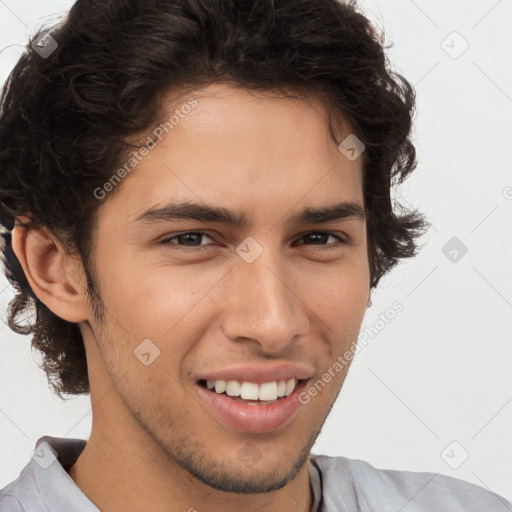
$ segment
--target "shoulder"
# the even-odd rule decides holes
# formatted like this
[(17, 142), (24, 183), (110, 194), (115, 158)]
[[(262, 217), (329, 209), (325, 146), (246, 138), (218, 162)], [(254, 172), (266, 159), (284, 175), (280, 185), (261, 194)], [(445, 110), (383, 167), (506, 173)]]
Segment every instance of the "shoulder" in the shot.
[(97, 511), (96, 507), (93, 506), (68, 475), (64, 467), (69, 467), (76, 459), (82, 450), (86, 442), (80, 439), (66, 438), (58, 438), (50, 436), (43, 436), (37, 440), (33, 454), (16, 479), (0, 490), (0, 512), (48, 512), (52, 510), (61, 510), (62, 499), (79, 510)]
[(0, 490), (0, 512), (24, 512), (24, 509), (21, 505), (19, 501), (14, 495), (14, 487), (20, 482), (19, 478)]
[(338, 485), (345, 487), (350, 480), (354, 498), (360, 510), (384, 511), (399, 510), (407, 506), (407, 510), (417, 512), (437, 510), (447, 510), (454, 512), (512, 512), (512, 504), (504, 498), (486, 489), (465, 481), (437, 473), (379, 469), (364, 461), (342, 457), (333, 457), (322, 455), (312, 455), (311, 459), (317, 466), (322, 476), (322, 492), (335, 495)]
[(16, 479), (0, 490), (0, 512), (24, 512), (27, 510), (37, 510), (41, 512), (47, 512), (47, 508), (38, 493), (36, 484), (33, 473), (29, 469), (29, 465), (27, 465)]
[(4, 496), (0, 495), (0, 510), (3, 512), (24, 512), (20, 504), (16, 498), (9, 496)]

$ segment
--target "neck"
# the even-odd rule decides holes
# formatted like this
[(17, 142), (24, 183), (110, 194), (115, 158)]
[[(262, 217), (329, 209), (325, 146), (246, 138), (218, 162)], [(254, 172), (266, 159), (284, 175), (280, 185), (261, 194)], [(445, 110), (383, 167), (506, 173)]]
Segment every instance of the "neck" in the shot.
[[(83, 451), (68, 473), (85, 495), (103, 512), (138, 512), (150, 509), (154, 512), (203, 512), (237, 512), (241, 510), (264, 510), (268, 512), (309, 512), (313, 501), (310, 485), (308, 461), (302, 467), (295, 477), (281, 489), (267, 493), (243, 494), (220, 491), (208, 486), (193, 476), (174, 461), (148, 436), (136, 431), (137, 435), (130, 434), (131, 429), (110, 425), (103, 424), (94, 417), (91, 435)], [(124, 411), (120, 410), (110, 416), (121, 419), (124, 427), (135, 422), (133, 418), (116, 416)]]
[[(86, 496), (103, 512), (139, 512), (147, 510), (154, 512), (233, 512), (243, 510), (264, 510), (268, 512), (309, 512), (313, 503), (309, 475), (309, 464), (306, 447), (302, 458), (305, 462), (291, 480), (278, 490), (258, 493), (227, 492), (213, 488), (194, 476), (180, 465), (162, 441), (149, 432), (127, 407), (117, 388), (112, 383), (98, 353), (88, 351), (88, 360), (95, 359), (89, 368), (95, 368), (95, 373), (91, 379), (90, 398), (93, 405), (93, 421), (91, 434), (83, 451), (68, 472), (70, 476)], [(196, 444), (189, 440), (185, 431), (184, 437), (176, 440), (166, 439), (168, 445), (174, 444), (174, 451), (181, 449), (196, 450)], [(213, 444), (219, 454), (220, 461), (215, 464), (217, 472), (222, 472), (222, 453), (230, 446)], [(261, 481), (262, 476), (271, 473), (272, 466), (265, 470), (256, 464), (253, 473)], [(159, 426), (162, 436), (171, 436), (174, 432), (172, 423), (165, 427)], [(242, 467), (250, 478), (252, 468)], [(196, 455), (197, 465), (205, 462)], [(312, 446), (315, 438), (311, 437), (309, 441)]]

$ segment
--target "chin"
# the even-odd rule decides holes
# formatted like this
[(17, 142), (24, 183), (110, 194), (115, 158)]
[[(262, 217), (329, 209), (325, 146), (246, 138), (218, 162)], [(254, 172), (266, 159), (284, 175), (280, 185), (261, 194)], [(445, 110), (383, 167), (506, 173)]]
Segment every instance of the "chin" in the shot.
[(295, 465), (290, 468), (279, 470), (275, 468), (271, 468), (263, 467), (257, 470), (251, 467), (230, 471), (223, 471), (216, 468), (186, 468), (194, 477), (206, 485), (219, 491), (244, 494), (251, 494), (266, 493), (279, 490), (289, 483), (296, 475), (302, 466), (296, 467)]
[(305, 449), (301, 452), (296, 452), (293, 459), (279, 458), (280, 463), (278, 467), (273, 459), (266, 461), (262, 458), (253, 457), (252, 459), (244, 455), (240, 457), (234, 456), (233, 460), (222, 459), (221, 461), (206, 460), (204, 455), (197, 457), (197, 454), (191, 454), (184, 460), (178, 460), (179, 464), (194, 477), (206, 485), (219, 491), (244, 494), (251, 494), (266, 493), (279, 490), (285, 486), (296, 476), (307, 461), (309, 456), (309, 450)]

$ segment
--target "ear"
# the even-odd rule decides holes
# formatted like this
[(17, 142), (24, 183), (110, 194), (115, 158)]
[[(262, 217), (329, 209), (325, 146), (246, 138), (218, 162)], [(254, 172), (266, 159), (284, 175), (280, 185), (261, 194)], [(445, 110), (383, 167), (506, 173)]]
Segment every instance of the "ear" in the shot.
[(25, 223), (30, 219), (24, 216), (16, 218), (16, 223), (12, 231), (12, 248), (22, 267), (29, 284), (37, 297), (56, 315), (70, 322), (78, 323), (88, 320), (88, 299), (86, 291), (83, 266), (80, 260), (69, 256), (57, 239), (53, 237), (46, 227), (32, 228)]

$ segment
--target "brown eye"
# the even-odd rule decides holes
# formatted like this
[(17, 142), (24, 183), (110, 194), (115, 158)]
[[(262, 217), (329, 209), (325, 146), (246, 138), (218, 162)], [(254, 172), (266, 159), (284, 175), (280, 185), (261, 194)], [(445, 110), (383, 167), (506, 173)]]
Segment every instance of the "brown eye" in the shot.
[[(197, 242), (201, 242), (202, 237), (212, 238), (204, 232), (184, 232), (186, 233), (177, 234), (167, 237), (163, 239), (158, 243), (162, 245), (169, 244), (187, 247), (202, 247), (206, 244), (196, 243)], [(174, 240), (179, 241), (175, 244)]]
[[(300, 239), (308, 239), (314, 241), (310, 244), (306, 243), (306, 245), (316, 245), (327, 246), (324, 248), (330, 248), (339, 247), (339, 243), (345, 243), (345, 241), (339, 236), (333, 233), (327, 232), (314, 232), (303, 235)], [(327, 242), (330, 237), (335, 238), (338, 243), (322, 243), (323, 241)]]

